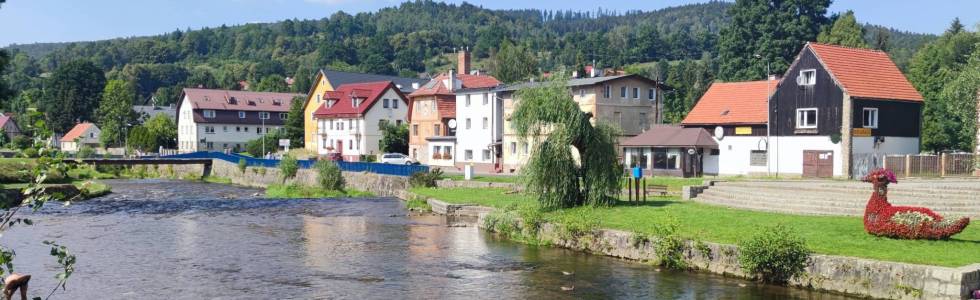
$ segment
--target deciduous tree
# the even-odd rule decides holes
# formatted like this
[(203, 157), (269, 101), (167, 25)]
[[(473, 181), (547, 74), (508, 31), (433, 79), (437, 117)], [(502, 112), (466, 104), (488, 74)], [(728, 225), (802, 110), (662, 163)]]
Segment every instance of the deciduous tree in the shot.
[(98, 125), (101, 131), (100, 139), (103, 144), (107, 146), (112, 146), (122, 144), (125, 138), (125, 130), (135, 123), (137, 116), (132, 107), (135, 96), (135, 89), (130, 83), (120, 80), (110, 80), (106, 85), (97, 112)]
[(864, 38), (863, 28), (858, 24), (853, 11), (848, 11), (837, 18), (833, 25), (825, 28), (817, 37), (817, 41), (821, 43), (830, 44), (856, 48), (867, 48), (869, 47)]

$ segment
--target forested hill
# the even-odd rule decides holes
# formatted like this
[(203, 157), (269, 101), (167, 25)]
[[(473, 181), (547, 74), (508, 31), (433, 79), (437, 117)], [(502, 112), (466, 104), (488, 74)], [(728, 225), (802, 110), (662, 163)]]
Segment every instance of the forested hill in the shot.
[[(513, 44), (518, 50), (533, 55), (533, 70), (552, 70), (560, 66), (580, 67), (595, 60), (603, 67), (621, 67), (640, 62), (697, 60), (716, 56), (719, 30), (731, 21), (725, 12), (734, 4), (715, 1), (643, 12), (639, 11), (614, 12), (601, 10), (586, 12), (540, 10), (491, 10), (468, 4), (455, 5), (425, 0), (405, 3), (375, 12), (352, 15), (340, 12), (319, 20), (289, 20), (273, 23), (232, 26), (173, 32), (156, 36), (61, 44), (55, 43), (12, 46), (12, 68), (8, 68), (8, 83), (20, 91), (41, 87), (37, 75), (51, 71), (72, 60), (88, 60), (105, 70), (107, 78), (128, 80), (136, 85), (139, 102), (145, 102), (155, 96), (160, 103), (173, 102), (181, 86), (199, 86), (214, 88), (237, 88), (240, 81), (248, 81), (255, 90), (283, 90), (283, 77), (297, 77), (292, 90), (303, 92), (309, 87), (309, 75), (321, 67), (367, 72), (411, 76), (442, 71), (452, 63), (445, 55), (457, 47), (466, 47), (472, 50), (478, 65), (493, 72), (496, 65), (490, 58), (505, 44)], [(891, 30), (890, 38), (891, 51), (910, 55), (922, 44), (920, 36)]]

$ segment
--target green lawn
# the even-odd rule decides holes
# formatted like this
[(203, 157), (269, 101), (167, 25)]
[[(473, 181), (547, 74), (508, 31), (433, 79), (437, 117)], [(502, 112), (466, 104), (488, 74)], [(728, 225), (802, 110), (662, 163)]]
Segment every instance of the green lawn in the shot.
[[(670, 191), (680, 191), (682, 186), (689, 185), (701, 185), (703, 181), (703, 178), (690, 178), (668, 177), (646, 177), (646, 185), (666, 185)], [(472, 180), (475, 181), (501, 183), (518, 183), (520, 177), (516, 176), (496, 175), (475, 175)], [(447, 179), (459, 181), (464, 180), (464, 176), (460, 174), (443, 175)], [(624, 188), (626, 187), (627, 183), (623, 181)]]
[[(600, 227), (652, 234), (656, 224), (662, 224), (667, 216), (672, 216), (680, 222), (679, 234), (688, 238), (698, 238), (713, 242), (733, 244), (764, 226), (782, 224), (795, 230), (804, 238), (815, 253), (860, 257), (899, 262), (957, 267), (980, 262), (980, 228), (975, 224), (962, 233), (946, 241), (900, 240), (874, 237), (864, 232), (861, 217), (839, 217), (805, 216), (740, 210), (680, 200), (675, 197), (663, 197), (640, 206), (633, 206), (622, 203), (611, 208), (575, 208), (573, 212), (591, 215), (593, 219), (600, 220)], [(505, 194), (505, 189), (472, 189), (464, 188), (448, 189), (414, 188), (411, 192), (453, 203), (467, 203), (502, 208), (514, 203), (534, 201), (529, 197), (517, 194)], [(546, 216), (554, 217), (559, 212), (548, 212)]]
[[(519, 179), (518, 176), (494, 175), (474, 175), (473, 181), (490, 182), (499, 183), (517, 183)], [(459, 181), (465, 180), (464, 175), (460, 174), (447, 174), (449, 175), (444, 175), (445, 179), (449, 179)]]
[(266, 197), (273, 198), (328, 198), (351, 197), (370, 197), (374, 195), (367, 192), (349, 189), (345, 191), (329, 190), (317, 187), (311, 187), (292, 184), (288, 185), (278, 184), (274, 184), (267, 187), (265, 193)]

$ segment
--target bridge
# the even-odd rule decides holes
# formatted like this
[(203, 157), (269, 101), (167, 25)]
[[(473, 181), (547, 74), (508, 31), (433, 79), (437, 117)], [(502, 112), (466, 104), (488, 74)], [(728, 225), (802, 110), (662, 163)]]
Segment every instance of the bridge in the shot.
[(78, 163), (91, 165), (96, 167), (100, 165), (120, 165), (124, 166), (147, 165), (203, 165), (203, 172), (202, 176), (207, 176), (211, 173), (213, 160), (209, 158), (165, 158), (93, 158), (73, 160), (65, 160), (64, 163)]

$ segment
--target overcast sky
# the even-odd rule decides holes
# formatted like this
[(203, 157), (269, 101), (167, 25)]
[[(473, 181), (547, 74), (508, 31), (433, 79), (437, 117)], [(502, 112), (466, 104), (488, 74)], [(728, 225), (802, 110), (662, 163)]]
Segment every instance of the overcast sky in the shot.
[[(269, 22), (287, 19), (320, 19), (340, 10), (350, 13), (375, 11), (381, 8), (397, 5), (400, 1), (386, 0), (177, 0), (155, 1), (133, 0), (8, 0), (0, 9), (0, 45), (18, 43), (79, 41), (159, 34), (179, 29), (210, 27), (257, 22)], [(980, 19), (980, 0), (838, 0), (830, 7), (833, 12), (854, 10), (859, 21), (888, 26), (907, 31), (930, 33), (941, 33), (955, 16), (973, 30)], [(601, 2), (602, 8), (623, 11), (631, 9), (650, 10), (690, 3), (706, 2), (693, 0), (657, 0), (637, 1), (615, 0), (541, 0), (537, 1), (517, 0), (471, 0), (470, 3), (492, 9), (511, 8), (566, 9), (592, 11)], [(463, 1), (446, 1), (456, 3)]]

